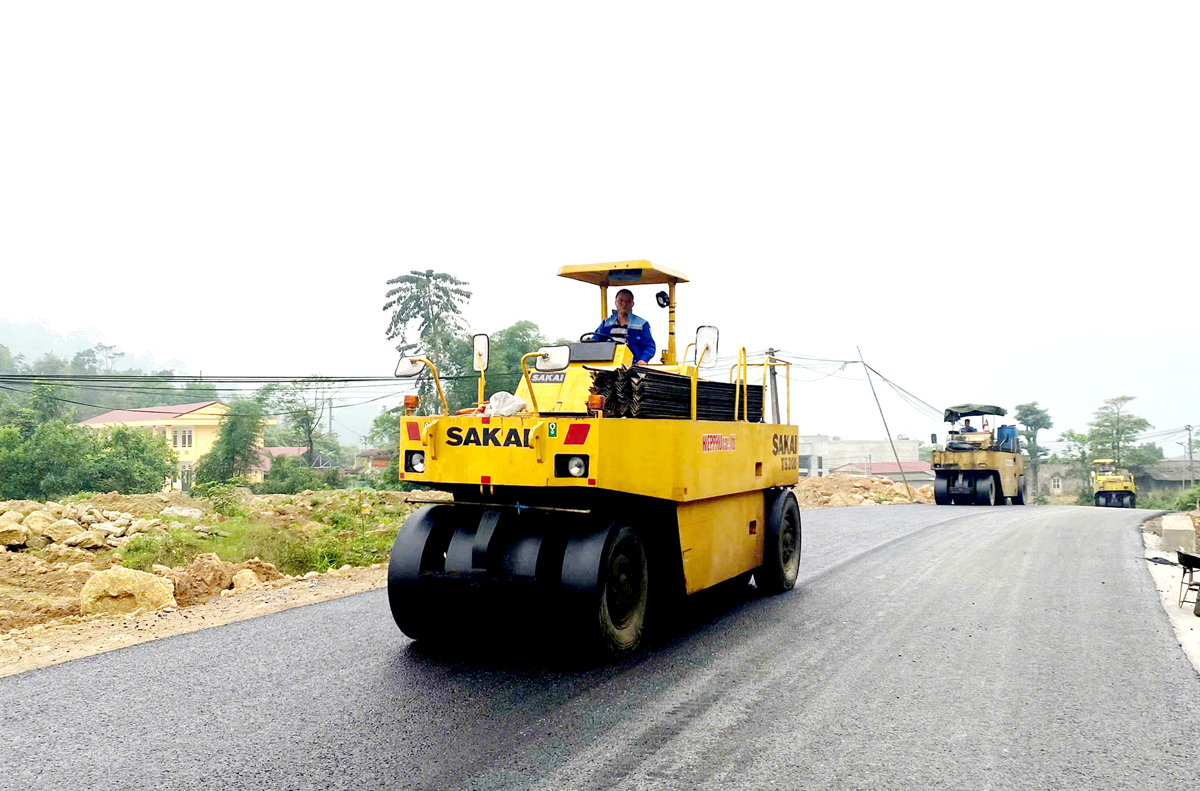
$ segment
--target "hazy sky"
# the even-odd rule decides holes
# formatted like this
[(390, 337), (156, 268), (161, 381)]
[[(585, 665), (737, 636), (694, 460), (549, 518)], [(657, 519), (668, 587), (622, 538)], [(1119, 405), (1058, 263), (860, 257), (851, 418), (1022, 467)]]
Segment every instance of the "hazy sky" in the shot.
[[(1131, 408), (1163, 430), (1200, 422), (1195, 324), (1200, 205), (1200, 5), (1193, 3), (642, 3), (7, 3), (0, 7), (0, 249), (4, 319), (44, 319), (62, 333), (89, 326), (128, 352), (178, 360), (205, 374), (386, 375), (396, 362), (382, 307), (388, 277), (430, 267), (471, 283), (470, 325), (486, 332), (529, 318), (551, 336), (579, 334), (598, 322), (595, 289), (553, 277), (561, 265), (646, 258), (692, 277), (679, 291), (681, 334), (707, 323), (721, 327), (722, 355), (774, 346), (797, 354), (866, 361), (930, 404), (1041, 402), (1060, 429), (1082, 430), (1105, 397), (1138, 395)], [(860, 368), (822, 379), (828, 368), (794, 374), (793, 417), (803, 432), (872, 439), (884, 433)], [(944, 427), (882, 391), (891, 432), (921, 436)], [(643, 288), (635, 306), (665, 342), (666, 315)]]

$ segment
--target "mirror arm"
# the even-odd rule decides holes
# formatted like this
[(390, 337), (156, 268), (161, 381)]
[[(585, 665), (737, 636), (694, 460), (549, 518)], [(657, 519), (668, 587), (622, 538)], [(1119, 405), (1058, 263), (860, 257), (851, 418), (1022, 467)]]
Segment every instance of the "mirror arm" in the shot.
[(526, 363), (530, 359), (538, 357), (541, 353), (535, 351), (523, 355), (520, 361), (520, 366), (525, 383), (529, 392), (533, 411), (536, 415), (540, 414)]

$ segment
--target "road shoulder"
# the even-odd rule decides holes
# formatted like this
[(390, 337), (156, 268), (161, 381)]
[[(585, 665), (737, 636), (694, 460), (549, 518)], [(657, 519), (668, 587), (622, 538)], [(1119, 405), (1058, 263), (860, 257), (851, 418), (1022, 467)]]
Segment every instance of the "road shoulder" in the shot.
[(1142, 533), (1145, 545), (1145, 557), (1149, 560), (1158, 558), (1169, 561), (1171, 565), (1152, 562), (1147, 563), (1164, 609), (1186, 656), (1196, 670), (1200, 674), (1200, 618), (1194, 612), (1194, 605), (1190, 602), (1181, 607), (1178, 603), (1181, 573), (1174, 551), (1163, 551), (1161, 535), (1161, 516), (1142, 524)]

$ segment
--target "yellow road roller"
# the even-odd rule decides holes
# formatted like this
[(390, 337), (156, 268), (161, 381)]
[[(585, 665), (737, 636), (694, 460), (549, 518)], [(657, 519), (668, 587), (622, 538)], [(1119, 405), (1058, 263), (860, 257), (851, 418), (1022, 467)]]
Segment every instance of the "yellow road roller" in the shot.
[(1099, 507), (1115, 507), (1136, 508), (1136, 487), (1133, 476), (1128, 470), (1118, 468), (1114, 459), (1095, 459), (1093, 463), (1091, 479), (1095, 505)]
[[(982, 429), (970, 426), (970, 418), (1003, 417), (1007, 410), (994, 405), (965, 404), (947, 408), (944, 412), (944, 421), (952, 425), (943, 448), (932, 450), (931, 464), (935, 473), (934, 496), (936, 505), (1003, 505), (1009, 502), (1015, 505), (1024, 505), (1026, 497), (1025, 456), (1020, 451), (1016, 425), (1001, 425), (993, 429)], [(937, 446), (937, 436), (933, 435), (930, 440)], [(955, 425), (961, 420), (963, 425)]]
[[(471, 408), (450, 415), (434, 363), (419, 357), (399, 360), (397, 377), (431, 376), (440, 400), (435, 414), (421, 414), (416, 396), (407, 397), (400, 428), (401, 478), (450, 493), (451, 500), (423, 505), (406, 520), (396, 538), (389, 564), (388, 593), (392, 615), (403, 633), (415, 640), (454, 637), (469, 613), (503, 625), (508, 633), (553, 633), (614, 657), (636, 649), (650, 621), (686, 596), (734, 579), (774, 595), (794, 588), (801, 558), (801, 518), (792, 488), (798, 481), (798, 428), (780, 419), (778, 394), (772, 390), (772, 422), (768, 422), (764, 385), (786, 361), (770, 357), (751, 365), (743, 348), (725, 374), (717, 359), (718, 329), (702, 325), (677, 361), (675, 333), (676, 286), (688, 280), (684, 274), (642, 260), (562, 267), (557, 275), (600, 287), (600, 319), (608, 318), (609, 287), (666, 286), (654, 298), (668, 313), (668, 342), (659, 359), (641, 365), (616, 333), (585, 333), (578, 342), (529, 351), (521, 360), (521, 381), (516, 393), (495, 395)], [(482, 380), (488, 366), (487, 338), (476, 335), (474, 360)], [(549, 624), (532, 613), (549, 604), (555, 613)]]

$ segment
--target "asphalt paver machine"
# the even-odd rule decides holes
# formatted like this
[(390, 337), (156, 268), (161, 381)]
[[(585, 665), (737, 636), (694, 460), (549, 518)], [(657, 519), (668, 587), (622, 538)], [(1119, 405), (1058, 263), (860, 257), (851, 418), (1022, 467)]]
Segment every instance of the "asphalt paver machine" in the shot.
[[(404, 633), (414, 639), (446, 637), (467, 628), (465, 615), (479, 616), (517, 637), (547, 632), (614, 656), (636, 649), (648, 624), (686, 596), (734, 579), (774, 595), (794, 588), (801, 555), (801, 519), (793, 487), (798, 481), (798, 428), (787, 422), (767, 423), (763, 386), (748, 384), (753, 369), (787, 365), (774, 357), (751, 365), (742, 349), (725, 382), (701, 379), (701, 371), (717, 367), (717, 328), (701, 327), (679, 361), (675, 341), (675, 290), (688, 277), (644, 260), (560, 268), (557, 275), (600, 287), (601, 317), (607, 316), (609, 287), (666, 286), (655, 298), (669, 312), (667, 345), (658, 363), (636, 366), (628, 347), (603, 334), (585, 333), (579, 342), (533, 350), (522, 358), (517, 412), (495, 407), (496, 397), (473, 407), (451, 415), (442, 395), (439, 414), (418, 414), (417, 398), (409, 396), (401, 422), (400, 461), (402, 479), (451, 493), (451, 501), (423, 505), (405, 521), (395, 540), (388, 572), (388, 594), (393, 618)], [(397, 376), (439, 375), (427, 358), (401, 359)], [(487, 370), (487, 345), (476, 337), (476, 371)]]

